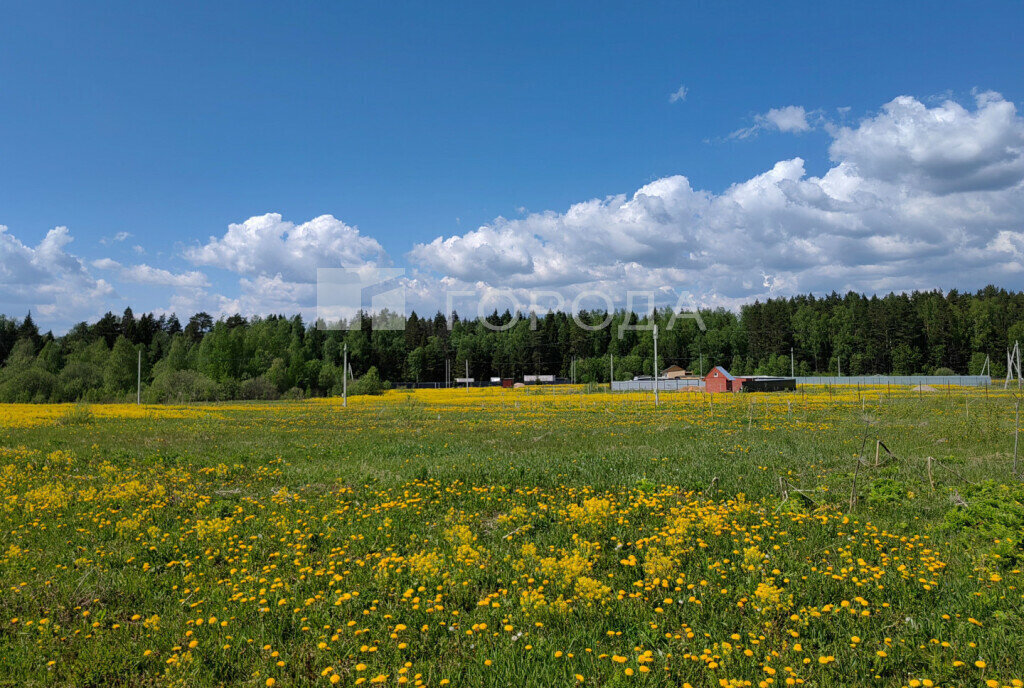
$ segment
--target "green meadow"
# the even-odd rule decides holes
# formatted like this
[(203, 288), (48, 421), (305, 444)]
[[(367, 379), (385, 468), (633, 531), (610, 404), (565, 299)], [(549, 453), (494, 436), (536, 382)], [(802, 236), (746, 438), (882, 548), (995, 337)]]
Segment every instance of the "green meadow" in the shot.
[(434, 390), (326, 400), (174, 406), (94, 405), (8, 405), (0, 407), (0, 684), (26, 686), (347, 686), (368, 684), (426, 686), (842, 686), (1024, 685), (1023, 490), (1014, 469), (1016, 395), (997, 389), (871, 390), (845, 387), (780, 394), (706, 395), (664, 392), (656, 408), (650, 395), (567, 390)]

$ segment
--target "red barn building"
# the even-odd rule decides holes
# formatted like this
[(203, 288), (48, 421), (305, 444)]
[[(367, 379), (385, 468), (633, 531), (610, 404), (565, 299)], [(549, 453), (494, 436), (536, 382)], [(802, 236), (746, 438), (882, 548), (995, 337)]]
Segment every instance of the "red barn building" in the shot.
[(705, 391), (709, 393), (717, 393), (738, 391), (738, 387), (734, 389), (735, 378), (721, 366), (714, 366), (705, 377)]
[(754, 376), (734, 377), (730, 373), (720, 366), (716, 366), (705, 376), (705, 391), (709, 393), (732, 392), (750, 391), (755, 392), (767, 392), (793, 390), (797, 389), (795, 378), (788, 378), (768, 376)]

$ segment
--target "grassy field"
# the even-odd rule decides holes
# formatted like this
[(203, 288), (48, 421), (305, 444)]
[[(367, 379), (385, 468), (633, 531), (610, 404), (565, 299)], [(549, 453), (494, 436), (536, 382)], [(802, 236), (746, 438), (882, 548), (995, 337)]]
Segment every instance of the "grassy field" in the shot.
[(513, 390), (424, 391), (340, 400), (177, 407), (93, 406), (0, 406), (0, 684), (26, 686), (285, 686), (346, 685), (557, 686), (1024, 685), (1023, 490), (1014, 474), (1014, 396), (1000, 391), (944, 389), (933, 391), (841, 388), (775, 395), (663, 394), (656, 410), (651, 395)]

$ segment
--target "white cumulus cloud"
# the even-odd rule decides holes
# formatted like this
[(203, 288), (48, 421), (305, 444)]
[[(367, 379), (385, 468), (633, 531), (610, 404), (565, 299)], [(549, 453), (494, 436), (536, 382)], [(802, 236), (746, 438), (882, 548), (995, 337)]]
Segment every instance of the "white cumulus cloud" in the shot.
[(222, 237), (211, 237), (206, 244), (186, 250), (184, 255), (195, 264), (222, 268), (238, 276), (238, 294), (234, 296), (194, 294), (191, 303), (199, 303), (203, 298), (207, 309), (218, 314), (240, 313), (244, 315), (275, 313), (300, 313), (309, 317), (315, 313), (317, 268), (345, 267), (365, 269), (390, 264), (386, 253), (377, 241), (331, 215), (322, 215), (300, 225), (287, 221), (278, 213), (270, 213), (230, 225)]
[(6, 226), (0, 225), (0, 302), (3, 306), (2, 311), (22, 316), (21, 310), (32, 310), (38, 321), (43, 323), (72, 319), (81, 319), (102, 314), (107, 299), (114, 295), (114, 288), (103, 279), (96, 279), (90, 274), (82, 260), (65, 249), (73, 240), (67, 228), (62, 226), (51, 229), (36, 247), (27, 245), (9, 233)]
[(749, 127), (736, 130), (729, 137), (743, 139), (752, 137), (762, 130), (772, 130), (787, 133), (799, 133), (808, 131), (812, 128), (808, 120), (808, 114), (803, 107), (791, 105), (779, 108), (773, 108), (765, 113), (756, 115), (754, 119), (754, 124)]
[(856, 128), (844, 127), (836, 132), (829, 151), (833, 161), (846, 161), (864, 175), (941, 194), (956, 192), (1006, 189), (1020, 183), (1024, 175), (1024, 121), (1017, 113), (1015, 105), (994, 92), (976, 95), (976, 107), (973, 112), (951, 100), (931, 109), (910, 96), (902, 96), (885, 105), (879, 114), (862, 122)]
[(330, 215), (324, 215), (298, 225), (284, 220), (280, 214), (269, 213), (249, 218), (244, 222), (229, 225), (227, 232), (221, 237), (210, 237), (206, 244), (186, 250), (185, 256), (195, 264), (222, 268), (248, 277), (282, 275), (285, 279), (295, 282), (315, 282), (317, 268), (354, 266), (380, 262), (387, 259), (383, 249), (375, 239), (360, 234), (359, 230)]

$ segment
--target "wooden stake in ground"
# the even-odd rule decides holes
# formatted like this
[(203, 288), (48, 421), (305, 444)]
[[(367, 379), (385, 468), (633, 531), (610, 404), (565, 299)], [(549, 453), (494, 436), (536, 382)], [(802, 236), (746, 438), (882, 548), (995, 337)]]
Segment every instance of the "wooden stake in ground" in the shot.
[(1018, 399), (1015, 405), (1015, 417), (1014, 448), (1013, 471), (1014, 475), (1017, 475), (1018, 438), (1019, 434), (1019, 418), (1020, 400)]
[(880, 450), (885, 450), (889, 458), (886, 460), (892, 459), (896, 459), (894, 455), (884, 442), (879, 439), (876, 439), (876, 448), (875, 467), (879, 467), (881, 465), (880, 460)]
[(1021, 389), (1021, 355), (1019, 346), (1019, 342), (1015, 341), (1013, 350), (1007, 349), (1007, 375), (1004, 384), (1004, 389), (1009, 388), (1009, 385), (1016, 375), (1018, 389)]
[(1017, 383), (1018, 391), (1021, 387), (1022, 382), (1021, 361), (1021, 356), (1019, 342), (1015, 340), (1013, 353), (1016, 372)]
[(716, 475), (712, 480), (708, 486), (704, 491), (701, 497), (706, 500), (709, 494), (714, 487), (718, 481), (718, 477)]
[(861, 463), (860, 459), (857, 459), (857, 463), (853, 480), (850, 499), (849, 509), (850, 513), (854, 510), (857, 503), (857, 480)]

